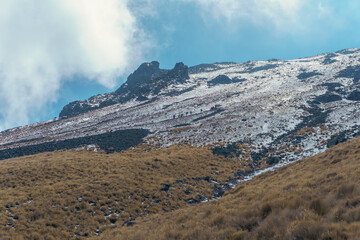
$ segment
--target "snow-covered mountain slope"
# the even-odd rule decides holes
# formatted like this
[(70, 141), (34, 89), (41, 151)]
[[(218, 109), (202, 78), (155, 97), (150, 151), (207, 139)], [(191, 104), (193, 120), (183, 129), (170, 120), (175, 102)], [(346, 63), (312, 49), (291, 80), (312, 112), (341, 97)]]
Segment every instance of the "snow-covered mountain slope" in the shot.
[(8, 130), (0, 133), (0, 147), (4, 149), (102, 134), (131, 129), (148, 129), (151, 133), (144, 138), (144, 142), (154, 147), (162, 147), (174, 144), (187, 144), (212, 147), (215, 154), (242, 156), (258, 165), (264, 162), (271, 164), (281, 161), (291, 161), (310, 156), (323, 151), (330, 146), (355, 136), (359, 133), (360, 119), (358, 110), (360, 106), (360, 49), (349, 49), (333, 53), (324, 54), (312, 57), (293, 60), (252, 61), (244, 63), (226, 63), (204, 64), (188, 68), (182, 64), (177, 64), (173, 70), (160, 70), (157, 62), (142, 64), (139, 69), (129, 76), (128, 81), (117, 92), (96, 96), (85, 101), (76, 102), (65, 107), (60, 118)]

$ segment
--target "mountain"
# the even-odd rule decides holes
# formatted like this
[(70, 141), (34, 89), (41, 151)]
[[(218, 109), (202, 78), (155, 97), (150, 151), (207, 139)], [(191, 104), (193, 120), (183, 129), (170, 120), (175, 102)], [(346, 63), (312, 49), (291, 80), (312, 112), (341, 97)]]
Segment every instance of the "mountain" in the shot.
[(250, 61), (243, 63), (224, 62), (188, 67), (180, 62), (171, 70), (161, 69), (158, 62), (142, 63), (117, 91), (66, 105), (58, 118), (0, 132), (0, 175), (0, 234), (0, 239), (81, 239), (100, 236), (105, 239), (352, 239), (359, 239), (359, 192), (358, 185), (360, 81), (360, 49), (348, 49), (306, 58), (291, 60)]
[(333, 145), (359, 135), (360, 73), (360, 49), (349, 49), (306, 58), (291, 60), (250, 61), (243, 63), (225, 63), (203, 64), (187, 68), (183, 63), (179, 63), (171, 70), (160, 69), (158, 62), (144, 63), (135, 71), (119, 89), (112, 93), (95, 96), (87, 100), (74, 102), (64, 107), (58, 118), (43, 122), (4, 131), (0, 133), (0, 159), (66, 148), (70, 149), (83, 145), (97, 144), (106, 151), (119, 151), (136, 145), (142, 142), (152, 147), (159, 148), (177, 144), (189, 144), (195, 146), (207, 146), (216, 154), (227, 156), (245, 156), (254, 170), (264, 163), (269, 165), (301, 159), (323, 151)]

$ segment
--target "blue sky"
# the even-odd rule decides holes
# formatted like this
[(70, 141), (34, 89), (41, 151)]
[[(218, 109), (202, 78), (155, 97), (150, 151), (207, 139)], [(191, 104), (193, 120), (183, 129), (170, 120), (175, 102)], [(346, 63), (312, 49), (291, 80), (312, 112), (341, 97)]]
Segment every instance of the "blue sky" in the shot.
[(242, 62), (250, 60), (264, 60), (272, 58), (289, 59), (309, 56), (349, 48), (360, 47), (360, 14), (360, 2), (355, 0), (169, 0), (77, 0), (52, 0), (46, 1), (34, 0), (30, 3), (25, 0), (5, 0), (0, 3), (0, 36), (7, 36), (0, 39), (0, 100), (4, 103), (0, 108), (0, 130), (12, 127), (49, 119), (57, 116), (64, 105), (71, 101), (84, 99), (97, 94), (114, 91), (125, 81), (127, 76), (145, 61), (159, 60), (161, 68), (171, 68), (180, 61), (190, 66), (198, 64), (227, 61)]
[[(144, 24), (146, 29), (165, 41), (164, 47), (155, 51), (150, 58), (156, 55), (164, 67), (170, 67), (177, 61), (182, 61), (189, 65), (193, 65), (201, 63), (209, 63), (219, 61), (228, 61), (243, 62), (249, 60), (263, 60), (272, 58), (287, 59), (304, 57), (326, 52), (334, 51), (346, 48), (359, 47), (360, 39), (358, 28), (360, 19), (356, 13), (360, 8), (360, 4), (355, 1), (311, 1), (296, 12), (298, 16), (290, 20), (280, 15), (278, 20), (270, 20), (266, 18), (262, 22), (256, 23), (251, 18), (235, 18), (228, 20), (222, 18), (216, 19), (208, 12), (191, 2), (174, 4), (169, 4), (167, 8), (158, 9), (159, 18), (145, 19)], [(319, 5), (326, 11), (322, 16), (319, 12)], [(258, 18), (255, 12), (253, 18)], [(243, 1), (228, 1), (232, 2), (245, 2)], [(273, 21), (279, 21), (278, 25)]]

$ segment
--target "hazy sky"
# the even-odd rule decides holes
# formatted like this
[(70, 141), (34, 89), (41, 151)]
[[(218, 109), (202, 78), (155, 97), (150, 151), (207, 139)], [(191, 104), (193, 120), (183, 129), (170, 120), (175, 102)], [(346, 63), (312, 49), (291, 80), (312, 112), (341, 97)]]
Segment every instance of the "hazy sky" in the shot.
[(303, 57), (349, 48), (360, 47), (360, 14), (360, 1), (354, 0), (167, 0), (2, 0), (0, 4), (0, 102), (0, 130), (56, 117), (64, 105), (73, 100), (86, 99), (90, 96), (115, 90), (125, 81), (128, 74), (144, 61), (159, 60), (161, 68), (172, 68), (176, 63), (181, 61), (190, 66), (202, 63), (209, 63), (225, 61), (243, 62), (249, 60), (261, 60), (273, 58), (288, 59)]

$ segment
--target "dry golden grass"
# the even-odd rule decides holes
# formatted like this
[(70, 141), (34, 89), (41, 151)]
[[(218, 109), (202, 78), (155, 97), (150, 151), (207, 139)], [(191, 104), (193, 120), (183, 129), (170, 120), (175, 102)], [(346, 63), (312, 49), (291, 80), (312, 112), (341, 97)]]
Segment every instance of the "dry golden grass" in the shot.
[(360, 239), (360, 137), (352, 141), (338, 145), (317, 156), (305, 159), (272, 172), (265, 173), (245, 183), (239, 184), (235, 189), (230, 191), (220, 200), (188, 207), (164, 214), (159, 214), (137, 219), (137, 224), (131, 227), (122, 227), (104, 233), (100, 238), (105, 239), (258, 239)]
[[(211, 151), (206, 149), (187, 146), (173, 146), (165, 149), (145, 151), (141, 148), (107, 155), (101, 152), (97, 153), (85, 151), (60, 151), (0, 161), (0, 239), (67, 239), (94, 236), (97, 229), (100, 234), (107, 229), (120, 226), (126, 221), (144, 216), (176, 209), (187, 205), (186, 200), (193, 198), (200, 194), (204, 197), (211, 197), (214, 183), (196, 178), (204, 178), (208, 176), (218, 182), (224, 182), (235, 175), (233, 173), (243, 169), (237, 160), (212, 155)], [(172, 185), (168, 191), (165, 184)]]
[(194, 128), (190, 126), (185, 126), (187, 127), (182, 127), (171, 129), (168, 131), (174, 133), (178, 133), (191, 130)]

